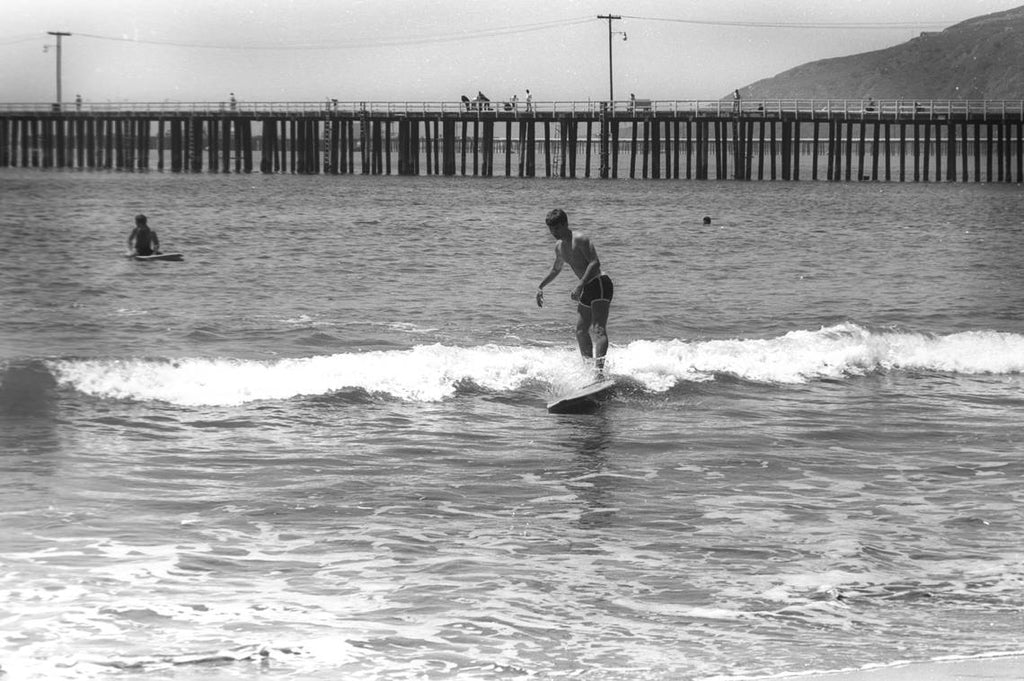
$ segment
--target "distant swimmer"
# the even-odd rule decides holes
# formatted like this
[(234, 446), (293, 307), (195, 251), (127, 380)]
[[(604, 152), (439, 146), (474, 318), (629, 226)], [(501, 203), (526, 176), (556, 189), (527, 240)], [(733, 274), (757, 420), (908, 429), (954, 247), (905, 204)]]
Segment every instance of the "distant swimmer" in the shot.
[(712, 221), (710, 217), (708, 216), (704, 216), (703, 219), (703, 224), (706, 225), (710, 225)]
[(571, 293), (572, 300), (577, 301), (577, 313), (576, 337), (583, 358), (594, 359), (596, 368), (599, 374), (603, 373), (609, 342), (606, 329), (613, 293), (613, 283), (609, 276), (603, 273), (596, 249), (587, 235), (570, 230), (566, 213), (560, 209), (554, 209), (547, 214), (545, 221), (553, 237), (557, 240), (552, 268), (539, 285), (536, 296), (537, 306), (543, 306), (545, 286), (558, 276), (567, 261), (580, 281)]
[(159, 240), (155, 231), (150, 228), (147, 223), (147, 216), (140, 214), (135, 216), (135, 226), (128, 238), (128, 245), (129, 253), (134, 255), (147, 256), (158, 254), (160, 253), (160, 247)]

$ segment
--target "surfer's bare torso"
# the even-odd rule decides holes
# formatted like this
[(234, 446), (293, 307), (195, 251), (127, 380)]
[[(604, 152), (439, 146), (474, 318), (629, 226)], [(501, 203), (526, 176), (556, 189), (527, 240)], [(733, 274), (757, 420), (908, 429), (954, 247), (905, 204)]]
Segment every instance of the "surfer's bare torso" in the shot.
[[(589, 238), (585, 234), (574, 232), (570, 237), (562, 239), (556, 242), (555, 249), (556, 261), (555, 266), (560, 269), (567, 262), (577, 277), (581, 279), (581, 284), (586, 284), (585, 275), (588, 280), (596, 277), (601, 274), (600, 264), (594, 247)], [(595, 266), (588, 269), (593, 261)]]

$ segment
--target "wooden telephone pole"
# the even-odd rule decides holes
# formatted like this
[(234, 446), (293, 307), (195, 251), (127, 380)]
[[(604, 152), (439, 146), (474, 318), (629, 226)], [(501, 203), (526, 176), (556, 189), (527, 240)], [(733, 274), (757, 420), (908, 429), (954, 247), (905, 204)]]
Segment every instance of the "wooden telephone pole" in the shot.
[(56, 37), (56, 99), (57, 107), (59, 110), (62, 100), (62, 37), (71, 35), (71, 33), (51, 31), (47, 33)]
[(606, 19), (608, 22), (608, 43), (609, 65), (609, 101), (614, 103), (613, 69), (613, 62), (612, 39), (613, 34), (612, 25), (612, 20), (622, 20), (620, 15), (598, 15), (598, 19)]

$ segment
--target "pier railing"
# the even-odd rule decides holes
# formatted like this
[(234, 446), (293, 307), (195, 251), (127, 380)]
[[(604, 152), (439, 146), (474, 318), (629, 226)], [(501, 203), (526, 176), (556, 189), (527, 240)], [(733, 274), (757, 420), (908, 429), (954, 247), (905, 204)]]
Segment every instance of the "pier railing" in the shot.
[(607, 114), (632, 116), (655, 115), (702, 115), (719, 117), (739, 114), (745, 116), (791, 115), (799, 118), (837, 115), (867, 119), (887, 119), (905, 117), (996, 117), (1024, 120), (1024, 100), (994, 100), (816, 99), (683, 100), (635, 99), (610, 102), (602, 100), (517, 102), (505, 101), (297, 101), (177, 101), (141, 102), (0, 103), (0, 114), (42, 115), (56, 113), (220, 116), (225, 115), (260, 116), (338, 114), (358, 117), (364, 115), (394, 117), (400, 116), (473, 114), (477, 118), (495, 118), (574, 114), (592, 116)]

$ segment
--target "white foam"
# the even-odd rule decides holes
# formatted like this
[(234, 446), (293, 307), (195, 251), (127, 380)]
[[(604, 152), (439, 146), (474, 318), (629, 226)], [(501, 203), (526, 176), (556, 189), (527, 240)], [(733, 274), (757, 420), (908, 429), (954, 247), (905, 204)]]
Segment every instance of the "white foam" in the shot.
[(946, 372), (961, 374), (1016, 374), (1024, 371), (1024, 336), (994, 331), (976, 331), (942, 335), (896, 332), (873, 333), (852, 323), (811, 331), (800, 329), (772, 339), (713, 340), (704, 342), (666, 341), (635, 341), (614, 354), (614, 369), (640, 380), (650, 390), (666, 390), (681, 380), (708, 380), (717, 374), (731, 375), (746, 380), (771, 383), (801, 383), (813, 380), (861, 375), (876, 371), (904, 370)]
[[(411, 401), (439, 401), (454, 395), (460, 384), (468, 382), (490, 391), (513, 391), (535, 381), (548, 386), (553, 393), (588, 381), (589, 372), (574, 348), (498, 346), (459, 347), (434, 344), (403, 350), (359, 352), (268, 361), (196, 358), (173, 361), (137, 359), (53, 360), (48, 366), (61, 385), (102, 398), (166, 402), (184, 405), (232, 405), (261, 400), (277, 400), (357, 389)], [(866, 374), (877, 371), (930, 371), (963, 374), (1018, 374), (1024, 371), (1024, 336), (994, 331), (974, 331), (943, 335), (896, 332), (872, 332), (851, 323), (815, 330), (796, 330), (775, 338), (690, 341), (681, 340), (639, 341), (611, 348), (608, 366), (615, 375), (630, 377), (651, 392), (667, 391), (682, 381), (710, 381), (720, 374), (765, 383), (793, 383)]]
[(461, 381), (470, 381), (485, 389), (500, 391), (514, 390), (528, 381), (570, 375), (572, 362), (565, 357), (567, 351), (489, 346), (470, 348), (430, 345), (402, 351), (380, 351), (264, 361), (197, 358), (172, 361), (138, 359), (128, 360), (55, 360), (48, 365), (60, 384), (94, 396), (114, 399), (151, 400), (186, 405), (231, 405), (260, 400), (286, 399), (307, 395), (323, 395), (346, 389), (359, 389), (412, 401), (438, 401), (453, 395)]

